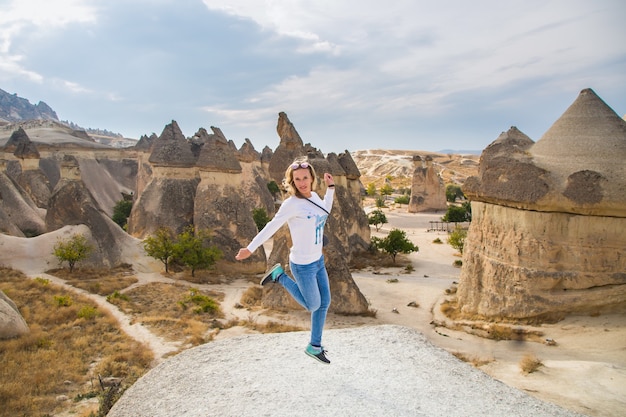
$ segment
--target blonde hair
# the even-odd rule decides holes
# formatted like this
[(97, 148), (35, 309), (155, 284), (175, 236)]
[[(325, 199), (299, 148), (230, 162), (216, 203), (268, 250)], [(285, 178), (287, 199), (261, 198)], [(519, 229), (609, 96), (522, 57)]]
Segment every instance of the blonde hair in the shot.
[[(316, 185), (316, 173), (314, 168), (308, 160), (307, 158), (297, 158), (289, 165), (285, 173), (285, 177), (283, 181), (285, 187), (289, 193), (289, 194), (300, 198), (304, 198), (300, 192), (297, 188), (294, 183), (293, 176), (293, 171), (303, 168), (299, 165), (304, 164), (308, 165), (307, 169), (308, 169), (311, 176), (312, 182), (311, 189), (315, 191)], [(296, 168), (292, 167), (296, 166)]]

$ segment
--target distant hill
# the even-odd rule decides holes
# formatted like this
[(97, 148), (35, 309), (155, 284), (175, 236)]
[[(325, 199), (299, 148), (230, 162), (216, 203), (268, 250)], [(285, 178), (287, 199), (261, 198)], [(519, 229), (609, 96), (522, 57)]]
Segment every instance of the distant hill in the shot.
[[(54, 121), (67, 126), (72, 130), (78, 132), (83, 131), (92, 139), (98, 143), (118, 148), (134, 146), (137, 142), (137, 140), (125, 138), (119, 133), (112, 132), (106, 129), (92, 128), (84, 128), (70, 121), (60, 121), (56, 113), (49, 105), (42, 101), (36, 104), (31, 104), (28, 99), (19, 97), (17, 94), (12, 94), (0, 89), (0, 126), (6, 126), (14, 124), (23, 124), (33, 120), (40, 121)], [(28, 123), (31, 127), (32, 123)]]
[(382, 186), (388, 180), (394, 188), (410, 187), (415, 167), (413, 160), (413, 156), (419, 156), (424, 159), (428, 157), (432, 158), (432, 162), (445, 184), (463, 184), (467, 177), (477, 175), (478, 171), (479, 155), (470, 153), (450, 152), (442, 153), (438, 152), (420, 151), (369, 149), (371, 150), (357, 150), (350, 153), (361, 173), (361, 182), (365, 186), (372, 182), (378, 187)]
[(37, 104), (33, 105), (27, 99), (19, 97), (15, 94), (10, 94), (0, 88), (0, 123), (5, 124), (27, 120), (58, 120), (57, 114), (52, 108), (42, 101)]

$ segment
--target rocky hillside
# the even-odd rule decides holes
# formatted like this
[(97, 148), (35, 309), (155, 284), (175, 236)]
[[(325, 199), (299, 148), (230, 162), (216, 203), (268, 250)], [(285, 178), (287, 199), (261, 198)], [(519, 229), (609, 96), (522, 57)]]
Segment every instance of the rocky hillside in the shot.
[(24, 120), (58, 120), (57, 116), (54, 110), (45, 103), (41, 101), (37, 104), (33, 105), (27, 99), (19, 97), (15, 94), (10, 94), (0, 88), (0, 123), (5, 124), (13, 122), (18, 122)]
[[(43, 101), (32, 105), (28, 99), (20, 97), (16, 94), (12, 94), (0, 89), (0, 126), (9, 134), (2, 135), (7, 137), (21, 126), (24, 130), (41, 129), (53, 130), (54, 134), (58, 133), (62, 136), (69, 132), (71, 136), (89, 140), (115, 148), (133, 147), (138, 141), (134, 139), (124, 138), (121, 134), (110, 132), (104, 129), (83, 128), (72, 122), (59, 120), (55, 111)], [(37, 141), (37, 135), (29, 132), (32, 140)]]
[(378, 188), (382, 185), (386, 178), (390, 178), (391, 183), (395, 188), (402, 187), (410, 187), (414, 169), (413, 156), (419, 156), (423, 158), (430, 156), (445, 184), (463, 184), (468, 177), (477, 174), (480, 155), (470, 154), (446, 154), (426, 151), (388, 150), (358, 150), (350, 153), (361, 173), (361, 181), (364, 187), (373, 182)]

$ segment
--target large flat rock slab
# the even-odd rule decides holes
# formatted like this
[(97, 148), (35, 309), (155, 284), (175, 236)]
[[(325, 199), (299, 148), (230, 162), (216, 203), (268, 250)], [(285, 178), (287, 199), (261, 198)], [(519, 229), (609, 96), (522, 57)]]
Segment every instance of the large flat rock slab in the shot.
[(305, 355), (304, 348), (308, 341), (308, 332), (250, 335), (208, 343), (186, 351), (163, 362), (145, 375), (129, 388), (111, 410), (107, 417), (301, 416), (506, 416), (580, 416), (553, 404), (544, 402), (494, 379), (432, 344), (419, 331), (399, 326), (384, 325), (324, 331), (324, 342), (332, 363), (324, 365)]

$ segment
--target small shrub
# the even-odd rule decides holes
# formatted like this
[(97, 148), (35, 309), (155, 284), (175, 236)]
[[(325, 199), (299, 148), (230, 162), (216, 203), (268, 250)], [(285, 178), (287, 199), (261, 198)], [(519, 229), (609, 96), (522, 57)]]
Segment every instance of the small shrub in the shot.
[(433, 243), (438, 244), (443, 244), (443, 241), (439, 238), (437, 238), (433, 240)]
[(519, 365), (523, 373), (529, 374), (535, 372), (539, 367), (543, 366), (542, 362), (538, 358), (532, 354), (526, 354), (521, 360)]
[(214, 312), (219, 310), (219, 304), (214, 300), (208, 296), (201, 293), (196, 288), (190, 288), (189, 291), (189, 295), (179, 302), (186, 309), (187, 304), (190, 303), (194, 304), (196, 306), (193, 311), (198, 314), (210, 312)]
[(408, 274), (412, 273), (415, 269), (413, 265), (411, 264), (409, 264), (405, 266), (405, 272)]
[(410, 200), (410, 196), (408, 195), (401, 195), (403, 196), (396, 197), (394, 200), (395, 203), (400, 204), (409, 204)]
[(456, 267), (460, 267), (458, 268), (462, 267), (462, 260), (456, 260), (453, 262), (453, 266)]
[(72, 305), (73, 301), (70, 295), (63, 295), (61, 296), (54, 296), (54, 299), (58, 307), (67, 307)]
[(125, 294), (119, 292), (119, 291), (116, 290), (111, 294), (106, 297), (107, 302), (111, 303), (113, 299), (114, 300), (117, 299), (126, 301), (130, 301), (130, 298)]
[(91, 320), (97, 317), (98, 313), (97, 309), (95, 307), (91, 306), (82, 306), (77, 313), (78, 318), (83, 318), (87, 320)]
[(36, 277), (35, 279), (34, 277), (34, 281), (40, 284), (45, 286), (49, 284), (50, 282), (50, 280), (45, 278), (40, 277)]

